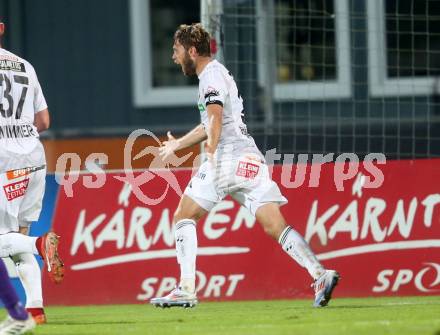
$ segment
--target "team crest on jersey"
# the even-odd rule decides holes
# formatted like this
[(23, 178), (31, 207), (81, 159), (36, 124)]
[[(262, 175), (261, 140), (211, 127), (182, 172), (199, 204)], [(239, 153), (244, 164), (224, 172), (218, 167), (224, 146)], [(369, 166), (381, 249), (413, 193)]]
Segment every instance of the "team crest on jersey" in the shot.
[(29, 182), (29, 178), (13, 183), (3, 186), (6, 197), (8, 201), (11, 201), (17, 198), (24, 196), (25, 193), (28, 187)]

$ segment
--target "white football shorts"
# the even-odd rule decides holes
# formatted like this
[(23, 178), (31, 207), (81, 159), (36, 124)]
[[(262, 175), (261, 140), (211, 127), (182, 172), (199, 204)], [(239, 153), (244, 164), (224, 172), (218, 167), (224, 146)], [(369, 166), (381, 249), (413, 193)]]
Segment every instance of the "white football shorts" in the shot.
[(271, 179), (268, 167), (259, 157), (254, 154), (243, 154), (241, 156), (215, 164), (209, 161), (205, 161), (200, 167), (187, 186), (184, 193), (192, 199), (204, 209), (209, 211), (219, 202), (229, 195), (243, 206), (250, 210), (254, 217), (258, 208), (267, 203), (276, 203), (283, 205), (287, 203), (287, 199), (283, 196), (277, 184)]
[(44, 165), (37, 167), (27, 167), (20, 169), (11, 170), (0, 174), (0, 234), (4, 234), (10, 232), (19, 232), (19, 226), (27, 227), (33, 221), (37, 221), (41, 211), (43, 198), (45, 190), (45, 183), (46, 169)]

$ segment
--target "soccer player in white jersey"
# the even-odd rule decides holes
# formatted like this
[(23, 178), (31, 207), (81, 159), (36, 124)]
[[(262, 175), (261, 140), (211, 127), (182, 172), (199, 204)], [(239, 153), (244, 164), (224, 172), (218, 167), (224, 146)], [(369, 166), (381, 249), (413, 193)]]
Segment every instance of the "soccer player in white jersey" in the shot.
[[(46, 130), (49, 126), (49, 113), (45, 99), (34, 69), (29, 62), (0, 47), (0, 204), (0, 258), (11, 257), (16, 264), (19, 277), (23, 285), (26, 295), (26, 308), (32, 315), (37, 323), (46, 323), (46, 318), (43, 307), (42, 287), (40, 267), (33, 254), (39, 254), (45, 262), (48, 270), (50, 279), (56, 283), (61, 282), (64, 272), (63, 264), (57, 253), (58, 237), (53, 231), (39, 238), (27, 236), (29, 232), (31, 222), (38, 220), (40, 214), (45, 187), (46, 166), (44, 149), (39, 139), (39, 132)], [(5, 26), (0, 17), (0, 37), (4, 34)]]
[(276, 183), (271, 180), (267, 166), (253, 139), (247, 132), (246, 126), (242, 120), (243, 104), (235, 82), (228, 70), (219, 62), (211, 58), (209, 33), (199, 24), (180, 25), (174, 36), (173, 57), (174, 62), (180, 65), (184, 74), (188, 76), (198, 75), (199, 81), (199, 90), (198, 107), (201, 114), (201, 124), (179, 139), (175, 139), (168, 131), (168, 139), (159, 150), (165, 162), (176, 151), (206, 140), (206, 153), (209, 159), (201, 165), (198, 172), (191, 180), (186, 189), (174, 214), (175, 234), (177, 258), (181, 270), (180, 283), (168, 296), (151, 299), (151, 303), (156, 306), (167, 307), (175, 306), (192, 307), (197, 304), (195, 288), (197, 243), (196, 222), (209, 211), (227, 195), (231, 195), (238, 202), (250, 210), (267, 234), (278, 241), (284, 251), (309, 272), (314, 281), (315, 296), (314, 307), (327, 306), (340, 275), (335, 270), (326, 270), (317, 259), (305, 240), (292, 227), (287, 225), (279, 207), (288, 201), (281, 193)]

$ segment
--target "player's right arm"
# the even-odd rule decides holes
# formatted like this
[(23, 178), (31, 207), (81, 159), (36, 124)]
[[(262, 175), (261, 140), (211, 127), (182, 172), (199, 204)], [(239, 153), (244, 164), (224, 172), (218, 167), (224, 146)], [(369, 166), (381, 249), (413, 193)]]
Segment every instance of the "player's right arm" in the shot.
[(177, 139), (173, 137), (170, 131), (167, 132), (168, 139), (167, 141), (163, 141), (162, 145), (159, 149), (159, 154), (164, 161), (169, 157), (175, 152), (189, 147), (193, 145), (201, 142), (207, 139), (207, 134), (202, 124), (201, 124), (196, 127), (183, 136)]

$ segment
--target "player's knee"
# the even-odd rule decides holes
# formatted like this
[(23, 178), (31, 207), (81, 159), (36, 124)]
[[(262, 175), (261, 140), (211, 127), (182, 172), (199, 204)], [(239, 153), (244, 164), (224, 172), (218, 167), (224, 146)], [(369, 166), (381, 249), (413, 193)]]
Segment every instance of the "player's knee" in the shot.
[(201, 216), (200, 214), (196, 212), (192, 212), (180, 209), (179, 207), (175, 212), (173, 216), (173, 223), (175, 224), (180, 221), (186, 219), (191, 219), (197, 222), (200, 218)]

